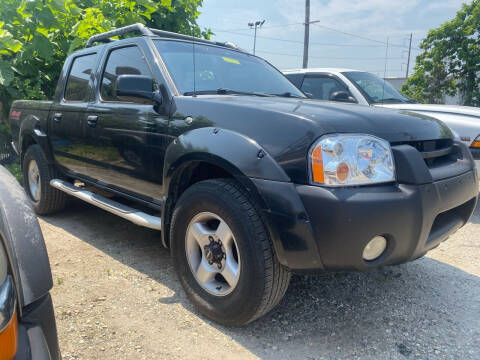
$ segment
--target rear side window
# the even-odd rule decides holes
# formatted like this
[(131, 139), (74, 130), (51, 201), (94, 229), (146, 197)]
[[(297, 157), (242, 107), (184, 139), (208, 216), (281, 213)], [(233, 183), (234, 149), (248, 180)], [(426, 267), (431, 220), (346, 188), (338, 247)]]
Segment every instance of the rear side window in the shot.
[(88, 101), (90, 93), (89, 81), (91, 72), (92, 72), (96, 62), (96, 54), (88, 54), (90, 55), (81, 56), (74, 59), (67, 81), (64, 98), (69, 101), (75, 101), (84, 102)]
[(334, 78), (326, 77), (306, 77), (303, 82), (301, 89), (303, 92), (311, 94), (315, 99), (326, 100), (330, 100), (333, 94), (338, 91), (346, 91), (346, 87)]
[(137, 46), (131, 46), (113, 50), (109, 55), (102, 78), (100, 94), (103, 101), (125, 101), (125, 99), (117, 97), (116, 86), (116, 80), (121, 75), (143, 75), (152, 77), (152, 74), (143, 55)]

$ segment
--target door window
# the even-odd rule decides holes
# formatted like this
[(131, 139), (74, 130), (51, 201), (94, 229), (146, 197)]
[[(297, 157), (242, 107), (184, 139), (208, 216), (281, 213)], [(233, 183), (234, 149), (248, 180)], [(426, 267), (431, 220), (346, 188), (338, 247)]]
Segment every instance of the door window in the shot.
[[(129, 100), (127, 99), (118, 97), (116, 89), (116, 80), (121, 75), (142, 75), (152, 77), (152, 74), (144, 57), (140, 50), (137, 46), (131, 46), (115, 49), (109, 54), (102, 78), (100, 94), (103, 101), (116, 102), (124, 102)], [(143, 100), (135, 99), (130, 99), (135, 102), (144, 102)], [(145, 102), (151, 103), (151, 100), (145, 100)]]
[(68, 101), (84, 102), (88, 101), (90, 94), (90, 87), (89, 85), (90, 75), (96, 63), (96, 53), (77, 57), (73, 61), (67, 81), (65, 92), (64, 99)]
[(307, 93), (312, 94), (315, 99), (330, 100), (333, 94), (338, 91), (348, 91), (344, 85), (337, 80), (333, 78), (327, 77), (306, 77), (304, 80), (301, 88), (303, 92)]

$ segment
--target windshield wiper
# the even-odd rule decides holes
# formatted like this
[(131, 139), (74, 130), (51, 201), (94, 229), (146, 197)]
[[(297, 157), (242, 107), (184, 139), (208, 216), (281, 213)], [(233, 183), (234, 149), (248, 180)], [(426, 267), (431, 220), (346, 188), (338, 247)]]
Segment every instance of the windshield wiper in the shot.
[(299, 98), (304, 98), (304, 97), (297, 95), (295, 95), (290, 92), (285, 92), (283, 93), (275, 94), (271, 94), (269, 95), (280, 97)]
[(186, 92), (183, 94), (184, 96), (199, 95), (211, 94), (228, 95), (232, 94), (237, 95), (245, 95), (254, 96), (267, 97), (274, 96), (269, 94), (263, 93), (253, 92), (249, 92), (234, 90), (223, 88), (219, 88), (215, 90), (201, 90), (193, 92), (193, 91)]

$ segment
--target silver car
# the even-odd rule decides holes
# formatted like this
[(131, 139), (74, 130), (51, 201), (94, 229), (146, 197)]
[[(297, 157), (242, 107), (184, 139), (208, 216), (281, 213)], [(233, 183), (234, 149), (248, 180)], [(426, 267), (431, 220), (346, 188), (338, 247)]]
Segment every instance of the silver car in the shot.
[(469, 147), (477, 165), (477, 169), (480, 173), (480, 109), (474, 107), (415, 103), (404, 96), (389, 83), (371, 73), (349, 69), (335, 68), (310, 68), (308, 69), (284, 70), (284, 74), (300, 89), (309, 96), (315, 99), (355, 103), (363, 105), (376, 106), (415, 112), (439, 119), (449, 126), (458, 138)]

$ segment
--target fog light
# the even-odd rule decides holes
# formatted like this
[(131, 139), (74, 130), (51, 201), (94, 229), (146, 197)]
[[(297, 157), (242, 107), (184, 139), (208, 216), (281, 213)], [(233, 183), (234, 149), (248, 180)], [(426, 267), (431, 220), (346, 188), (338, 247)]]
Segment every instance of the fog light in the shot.
[(363, 253), (363, 259), (367, 261), (371, 261), (377, 259), (385, 250), (387, 246), (387, 240), (382, 236), (375, 236), (365, 247)]

